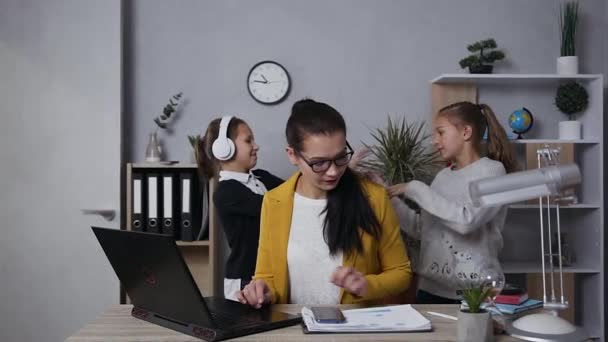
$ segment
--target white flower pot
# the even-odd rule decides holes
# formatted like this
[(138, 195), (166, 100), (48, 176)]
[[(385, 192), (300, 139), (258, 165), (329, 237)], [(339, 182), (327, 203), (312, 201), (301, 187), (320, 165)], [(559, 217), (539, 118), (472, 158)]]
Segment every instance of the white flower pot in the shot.
[(582, 127), (580, 121), (571, 120), (569, 121), (563, 121), (559, 122), (559, 140), (579, 140), (582, 138), (581, 135)]
[(458, 311), (457, 333), (458, 341), (461, 342), (494, 342), (493, 326), (493, 322), (489, 312), (473, 313)]
[(578, 74), (578, 56), (563, 56), (557, 58), (557, 74), (562, 75), (573, 75)]

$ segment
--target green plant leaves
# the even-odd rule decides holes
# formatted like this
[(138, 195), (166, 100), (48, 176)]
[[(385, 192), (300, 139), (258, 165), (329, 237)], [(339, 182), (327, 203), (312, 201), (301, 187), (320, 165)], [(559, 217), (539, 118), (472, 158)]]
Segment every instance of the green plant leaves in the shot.
[(588, 94), (586, 89), (582, 85), (575, 81), (571, 81), (560, 85), (557, 90), (555, 98), (555, 104), (559, 110), (563, 113), (570, 115), (584, 111), (588, 105)]
[(169, 99), (169, 103), (165, 105), (163, 109), (161, 114), (155, 118), (153, 120), (159, 128), (164, 129), (168, 128), (169, 124), (172, 114), (176, 112), (180, 100), (182, 96), (182, 92), (174, 95)]
[(496, 41), (492, 38), (487, 39), (478, 41), (474, 43), (467, 46), (467, 51), (474, 53), (467, 57), (460, 60), (459, 64), (463, 69), (468, 67), (494, 63), (505, 58), (504, 52), (500, 50), (491, 50), (497, 47)]
[(561, 45), (560, 50), (561, 56), (576, 56), (576, 48), (575, 44), (576, 38), (576, 28), (578, 20), (578, 1), (569, 1), (561, 4), (560, 9), (559, 21)]
[(469, 313), (479, 313), (481, 310), (481, 305), (490, 295), (492, 288), (482, 285), (477, 286), (473, 286), (462, 290), (462, 294), (463, 298), (466, 302), (469, 308)]
[(364, 161), (360, 164), (365, 168), (380, 173), (389, 184), (403, 183), (416, 179), (426, 183), (430, 182), (442, 164), (436, 151), (430, 151), (427, 144), (431, 136), (425, 132), (425, 122), (408, 123), (403, 119), (393, 121), (389, 115), (387, 127), (373, 129), (371, 135), (375, 141), (374, 145), (363, 144), (370, 150), (371, 156), (370, 160)]

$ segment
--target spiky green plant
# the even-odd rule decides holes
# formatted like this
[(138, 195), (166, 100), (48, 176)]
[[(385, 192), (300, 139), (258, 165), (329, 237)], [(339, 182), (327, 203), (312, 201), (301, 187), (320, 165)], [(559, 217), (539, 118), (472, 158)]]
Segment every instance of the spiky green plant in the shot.
[(475, 285), (461, 290), (463, 298), (467, 304), (469, 309), (468, 309), (470, 313), (478, 313), (481, 311), (481, 307), (482, 303), (486, 301), (489, 297), (491, 293), (492, 288), (482, 285)]
[(418, 180), (429, 183), (443, 163), (438, 157), (438, 152), (429, 150), (428, 145), (431, 136), (425, 130), (425, 122), (407, 123), (404, 118), (393, 121), (389, 115), (387, 127), (374, 129), (371, 134), (376, 144), (364, 144), (371, 152), (370, 159), (360, 163), (364, 168), (381, 174), (388, 184), (404, 183), (413, 180)]
[(560, 32), (561, 48), (560, 50), (561, 56), (576, 56), (576, 28), (578, 20), (578, 1), (568, 1), (561, 4), (560, 7), (559, 24)]

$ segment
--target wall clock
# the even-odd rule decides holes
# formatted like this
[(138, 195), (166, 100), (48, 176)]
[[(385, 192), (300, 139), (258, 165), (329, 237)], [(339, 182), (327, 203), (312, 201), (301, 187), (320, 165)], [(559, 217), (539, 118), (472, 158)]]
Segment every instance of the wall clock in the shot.
[(258, 102), (264, 104), (275, 104), (279, 103), (285, 99), (289, 93), (291, 86), (291, 82), (290, 77), (286, 69), (279, 63), (272, 61), (263, 61), (254, 65), (249, 72), (247, 79), (247, 86), (249, 94)]

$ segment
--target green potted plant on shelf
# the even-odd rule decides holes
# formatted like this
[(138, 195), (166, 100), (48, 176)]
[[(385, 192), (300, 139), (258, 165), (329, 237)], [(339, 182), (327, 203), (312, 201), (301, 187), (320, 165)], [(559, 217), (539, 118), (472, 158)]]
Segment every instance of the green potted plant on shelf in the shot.
[(178, 108), (182, 95), (182, 91), (170, 97), (169, 102), (164, 107), (162, 113), (153, 119), (153, 121), (156, 125), (156, 129), (150, 134), (148, 144), (146, 148), (145, 159), (148, 162), (160, 162), (162, 154), (162, 149), (157, 136), (158, 129), (168, 129), (173, 120)]
[(187, 137), (190, 144), (193, 150), (192, 153), (191, 157), (192, 161), (196, 162), (197, 160), (196, 155), (197, 157), (197, 147), (198, 143), (201, 138), (200, 134), (198, 135), (188, 135)]
[(569, 120), (565, 121), (560, 121), (559, 126), (559, 138), (566, 140), (577, 140), (581, 139), (581, 123), (575, 119), (575, 114), (583, 112), (587, 108), (589, 98), (587, 90), (579, 83), (575, 81), (571, 81), (562, 84), (558, 87), (555, 97), (555, 105), (561, 112), (569, 116)]
[(496, 50), (497, 44), (493, 38), (488, 38), (490, 39), (481, 40), (467, 46), (467, 50), (473, 54), (459, 61), (461, 68), (468, 68), (471, 74), (490, 74), (493, 70), (493, 63), (494, 63), (505, 58), (504, 52), (500, 50)]
[(487, 301), (491, 294), (493, 288), (486, 286), (480, 282), (470, 284), (461, 290), (463, 300), (466, 304), (458, 313), (457, 333), (458, 341), (480, 341), (489, 342), (494, 340), (492, 319), (490, 313), (486, 310), (482, 308), (482, 304)]
[(572, 75), (578, 73), (578, 58), (576, 54), (576, 34), (578, 19), (578, 1), (568, 1), (560, 4), (559, 18), (560, 48), (560, 57), (557, 58), (557, 73), (563, 75)]
[[(399, 120), (392, 120), (389, 115), (386, 127), (373, 129), (371, 135), (375, 144), (363, 144), (370, 152), (370, 157), (360, 163), (362, 169), (373, 174), (378, 175), (389, 185), (408, 182), (412, 180), (420, 180), (428, 184), (443, 165), (437, 151), (430, 150), (430, 134), (426, 133), (424, 121), (409, 123), (403, 118)], [(412, 269), (416, 269), (420, 247), (419, 232), (417, 227), (412, 227), (412, 231), (408, 231), (404, 238), (412, 263)], [(403, 199), (411, 208), (419, 212), (418, 205), (409, 200)]]

